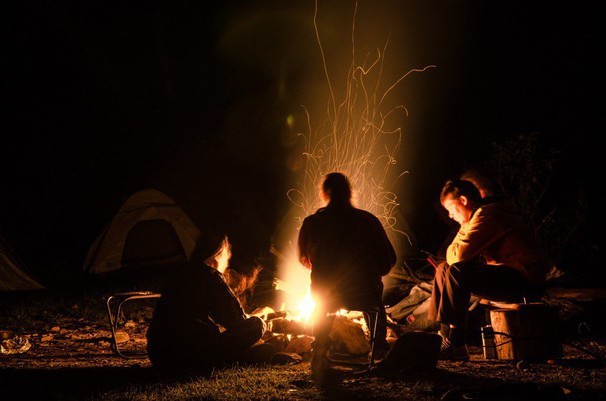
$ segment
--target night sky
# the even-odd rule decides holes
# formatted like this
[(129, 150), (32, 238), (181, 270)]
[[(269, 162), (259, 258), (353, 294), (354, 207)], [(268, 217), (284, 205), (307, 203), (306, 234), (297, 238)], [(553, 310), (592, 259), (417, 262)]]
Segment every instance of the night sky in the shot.
[[(60, 273), (79, 274), (86, 250), (128, 196), (149, 186), (164, 191), (181, 205), (204, 233), (226, 232), (233, 239), (235, 255), (267, 254), (273, 234), (290, 205), (285, 193), (296, 184), (301, 172), (292, 161), (302, 152), (295, 133), (306, 129), (300, 105), (312, 108), (327, 101), (322, 63), (313, 28), (314, 1), (247, 0), (202, 2), (153, 0), (145, 2), (118, 1), (88, 2), (14, 2), (3, 12), (6, 29), (3, 52), (5, 105), (4, 110), (0, 232), (32, 271), (47, 279)], [(402, 211), (423, 249), (436, 250), (449, 228), (437, 211), (436, 202), (443, 181), (490, 154), (490, 145), (532, 132), (539, 133), (543, 146), (559, 150), (555, 196), (564, 199), (579, 185), (587, 195), (587, 221), (580, 231), (584, 242), (603, 246), (601, 123), (603, 90), (604, 10), (582, 4), (532, 6), (525, 2), (428, 2), (368, 0), (358, 2), (356, 34), (359, 55), (382, 47), (390, 37), (385, 59), (387, 78), (429, 65), (437, 66), (403, 80), (392, 94), (392, 101), (406, 106), (410, 116), (401, 122), (404, 136), (397, 169), (409, 171), (397, 189)], [(348, 63), (354, 1), (319, 1), (318, 22), (335, 83)], [(294, 116), (294, 128), (287, 125), (287, 116)]]

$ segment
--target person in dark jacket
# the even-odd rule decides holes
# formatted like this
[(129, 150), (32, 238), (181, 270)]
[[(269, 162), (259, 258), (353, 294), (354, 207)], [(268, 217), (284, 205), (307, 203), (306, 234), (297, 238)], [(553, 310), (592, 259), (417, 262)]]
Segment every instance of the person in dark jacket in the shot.
[(327, 205), (304, 219), (299, 235), (298, 244), (300, 262), (311, 270), (311, 290), (316, 306), (314, 322), (314, 334), (315, 338), (312, 362), (312, 373), (326, 370), (326, 356), (329, 346), (329, 335), (333, 320), (326, 317), (327, 312), (333, 312), (342, 308), (355, 310), (363, 307), (374, 306), (380, 308), (377, 336), (377, 347), (387, 347), (386, 334), (386, 316), (382, 299), (383, 285), (381, 279), (396, 264), (396, 254), (380, 221), (371, 213), (354, 207), (351, 202), (351, 186), (346, 176), (337, 172), (326, 174), (322, 187), (322, 195)]
[(205, 241), (199, 241), (190, 261), (175, 268), (168, 280), (155, 309), (147, 334), (147, 347), (150, 360), (154, 366), (166, 369), (197, 369), (204, 370), (238, 361), (244, 361), (255, 353), (253, 346), (260, 340), (266, 329), (265, 321), (255, 316), (247, 316), (237, 298), (225, 280), (217, 264), (219, 260), (211, 257), (213, 250)]

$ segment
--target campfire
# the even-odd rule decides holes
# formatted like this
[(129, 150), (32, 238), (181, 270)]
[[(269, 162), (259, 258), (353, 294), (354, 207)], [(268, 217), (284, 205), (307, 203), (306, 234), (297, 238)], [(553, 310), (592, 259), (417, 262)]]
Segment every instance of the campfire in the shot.
[[(309, 273), (305, 268), (299, 267), (302, 271), (295, 274), (300, 278), (296, 281), (287, 281), (280, 279), (274, 279), (274, 287), (276, 291), (280, 291), (286, 295), (286, 299), (281, 305), (279, 310), (274, 310), (266, 306), (255, 312), (261, 317), (268, 323), (268, 329), (264, 341), (272, 343), (283, 343), (285, 352), (303, 353), (311, 351), (311, 342), (313, 338), (313, 313), (317, 303), (322, 300), (314, 300), (311, 295)], [(366, 355), (370, 350), (368, 339), (368, 328), (361, 312), (341, 310), (336, 312), (336, 316), (331, 333), (334, 352), (346, 355)], [(295, 266), (291, 271), (297, 271)]]
[[(277, 351), (292, 354), (304, 354), (310, 352), (313, 339), (313, 312), (317, 302), (321, 302), (312, 298), (310, 290), (310, 272), (301, 265), (295, 264), (289, 270), (290, 274), (285, 278), (274, 278), (270, 289), (284, 295), (283, 299), (279, 308), (273, 308), (269, 306), (261, 306), (249, 314), (262, 318), (267, 324), (267, 330), (262, 340), (274, 345)], [(363, 355), (369, 352), (369, 346), (367, 338), (368, 328), (361, 312), (341, 310), (336, 312), (336, 316), (331, 334), (335, 352), (350, 355)], [(231, 246), (226, 236), (220, 247), (206, 263), (214, 267), (223, 273), (227, 282), (244, 305), (246, 291), (254, 290), (261, 267), (257, 267), (249, 274), (242, 274), (228, 267), (231, 254)]]

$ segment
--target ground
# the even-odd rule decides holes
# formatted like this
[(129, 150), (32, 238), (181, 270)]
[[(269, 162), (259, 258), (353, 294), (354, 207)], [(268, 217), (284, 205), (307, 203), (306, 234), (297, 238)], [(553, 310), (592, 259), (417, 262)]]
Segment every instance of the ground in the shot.
[[(190, 375), (179, 377), (168, 377), (156, 371), (144, 355), (133, 358), (121, 358), (111, 348), (111, 334), (105, 307), (107, 293), (101, 292), (44, 292), (15, 296), (3, 296), (0, 314), (0, 328), (27, 340), (31, 347), (22, 353), (0, 355), (0, 400), (34, 399), (57, 400), (154, 400), (187, 399), (395, 399), (433, 400), (478, 399), (505, 400), (537, 399), (606, 400), (606, 365), (601, 357), (606, 351), (606, 339), (599, 336), (569, 339), (561, 359), (532, 363), (484, 359), (481, 347), (472, 345), (470, 362), (438, 361), (436, 368), (427, 372), (411, 372), (385, 377), (346, 375), (322, 389), (315, 385), (309, 374), (309, 355), (303, 354), (302, 361), (254, 367), (235, 366), (213, 372), (211, 376)], [(155, 300), (142, 300), (125, 309), (125, 320), (119, 330), (128, 334), (128, 340), (119, 346), (126, 352), (145, 352), (145, 332)], [(490, 396), (480, 394), (497, 391)]]

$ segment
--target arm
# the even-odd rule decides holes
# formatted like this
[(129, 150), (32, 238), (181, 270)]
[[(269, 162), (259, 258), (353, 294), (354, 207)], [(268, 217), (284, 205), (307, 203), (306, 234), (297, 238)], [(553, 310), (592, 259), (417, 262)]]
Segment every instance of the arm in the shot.
[(220, 272), (215, 270), (211, 272), (209, 278), (208, 297), (210, 301), (210, 308), (209, 315), (213, 320), (228, 329), (236, 326), (246, 320), (247, 317), (238, 299), (229, 286)]
[(451, 243), (447, 248), (446, 259), (448, 264), (453, 264), (458, 262), (472, 259), (481, 255), (485, 249), (486, 249), (509, 231), (500, 220), (487, 209), (479, 208), (468, 223), (462, 225)]
[(381, 263), (381, 269), (380, 271), (381, 275), (387, 275), (396, 263), (397, 259), (397, 256), (393, 247), (387, 235), (385, 230), (382, 225), (377, 218), (375, 221), (376, 232), (377, 231), (376, 235), (379, 240), (379, 245), (380, 253), (379, 255)]
[(312, 267), (311, 262), (311, 256), (309, 252), (309, 220), (305, 219), (300, 230), (298, 240), (298, 248), (299, 260), (302, 265), (309, 269)]

